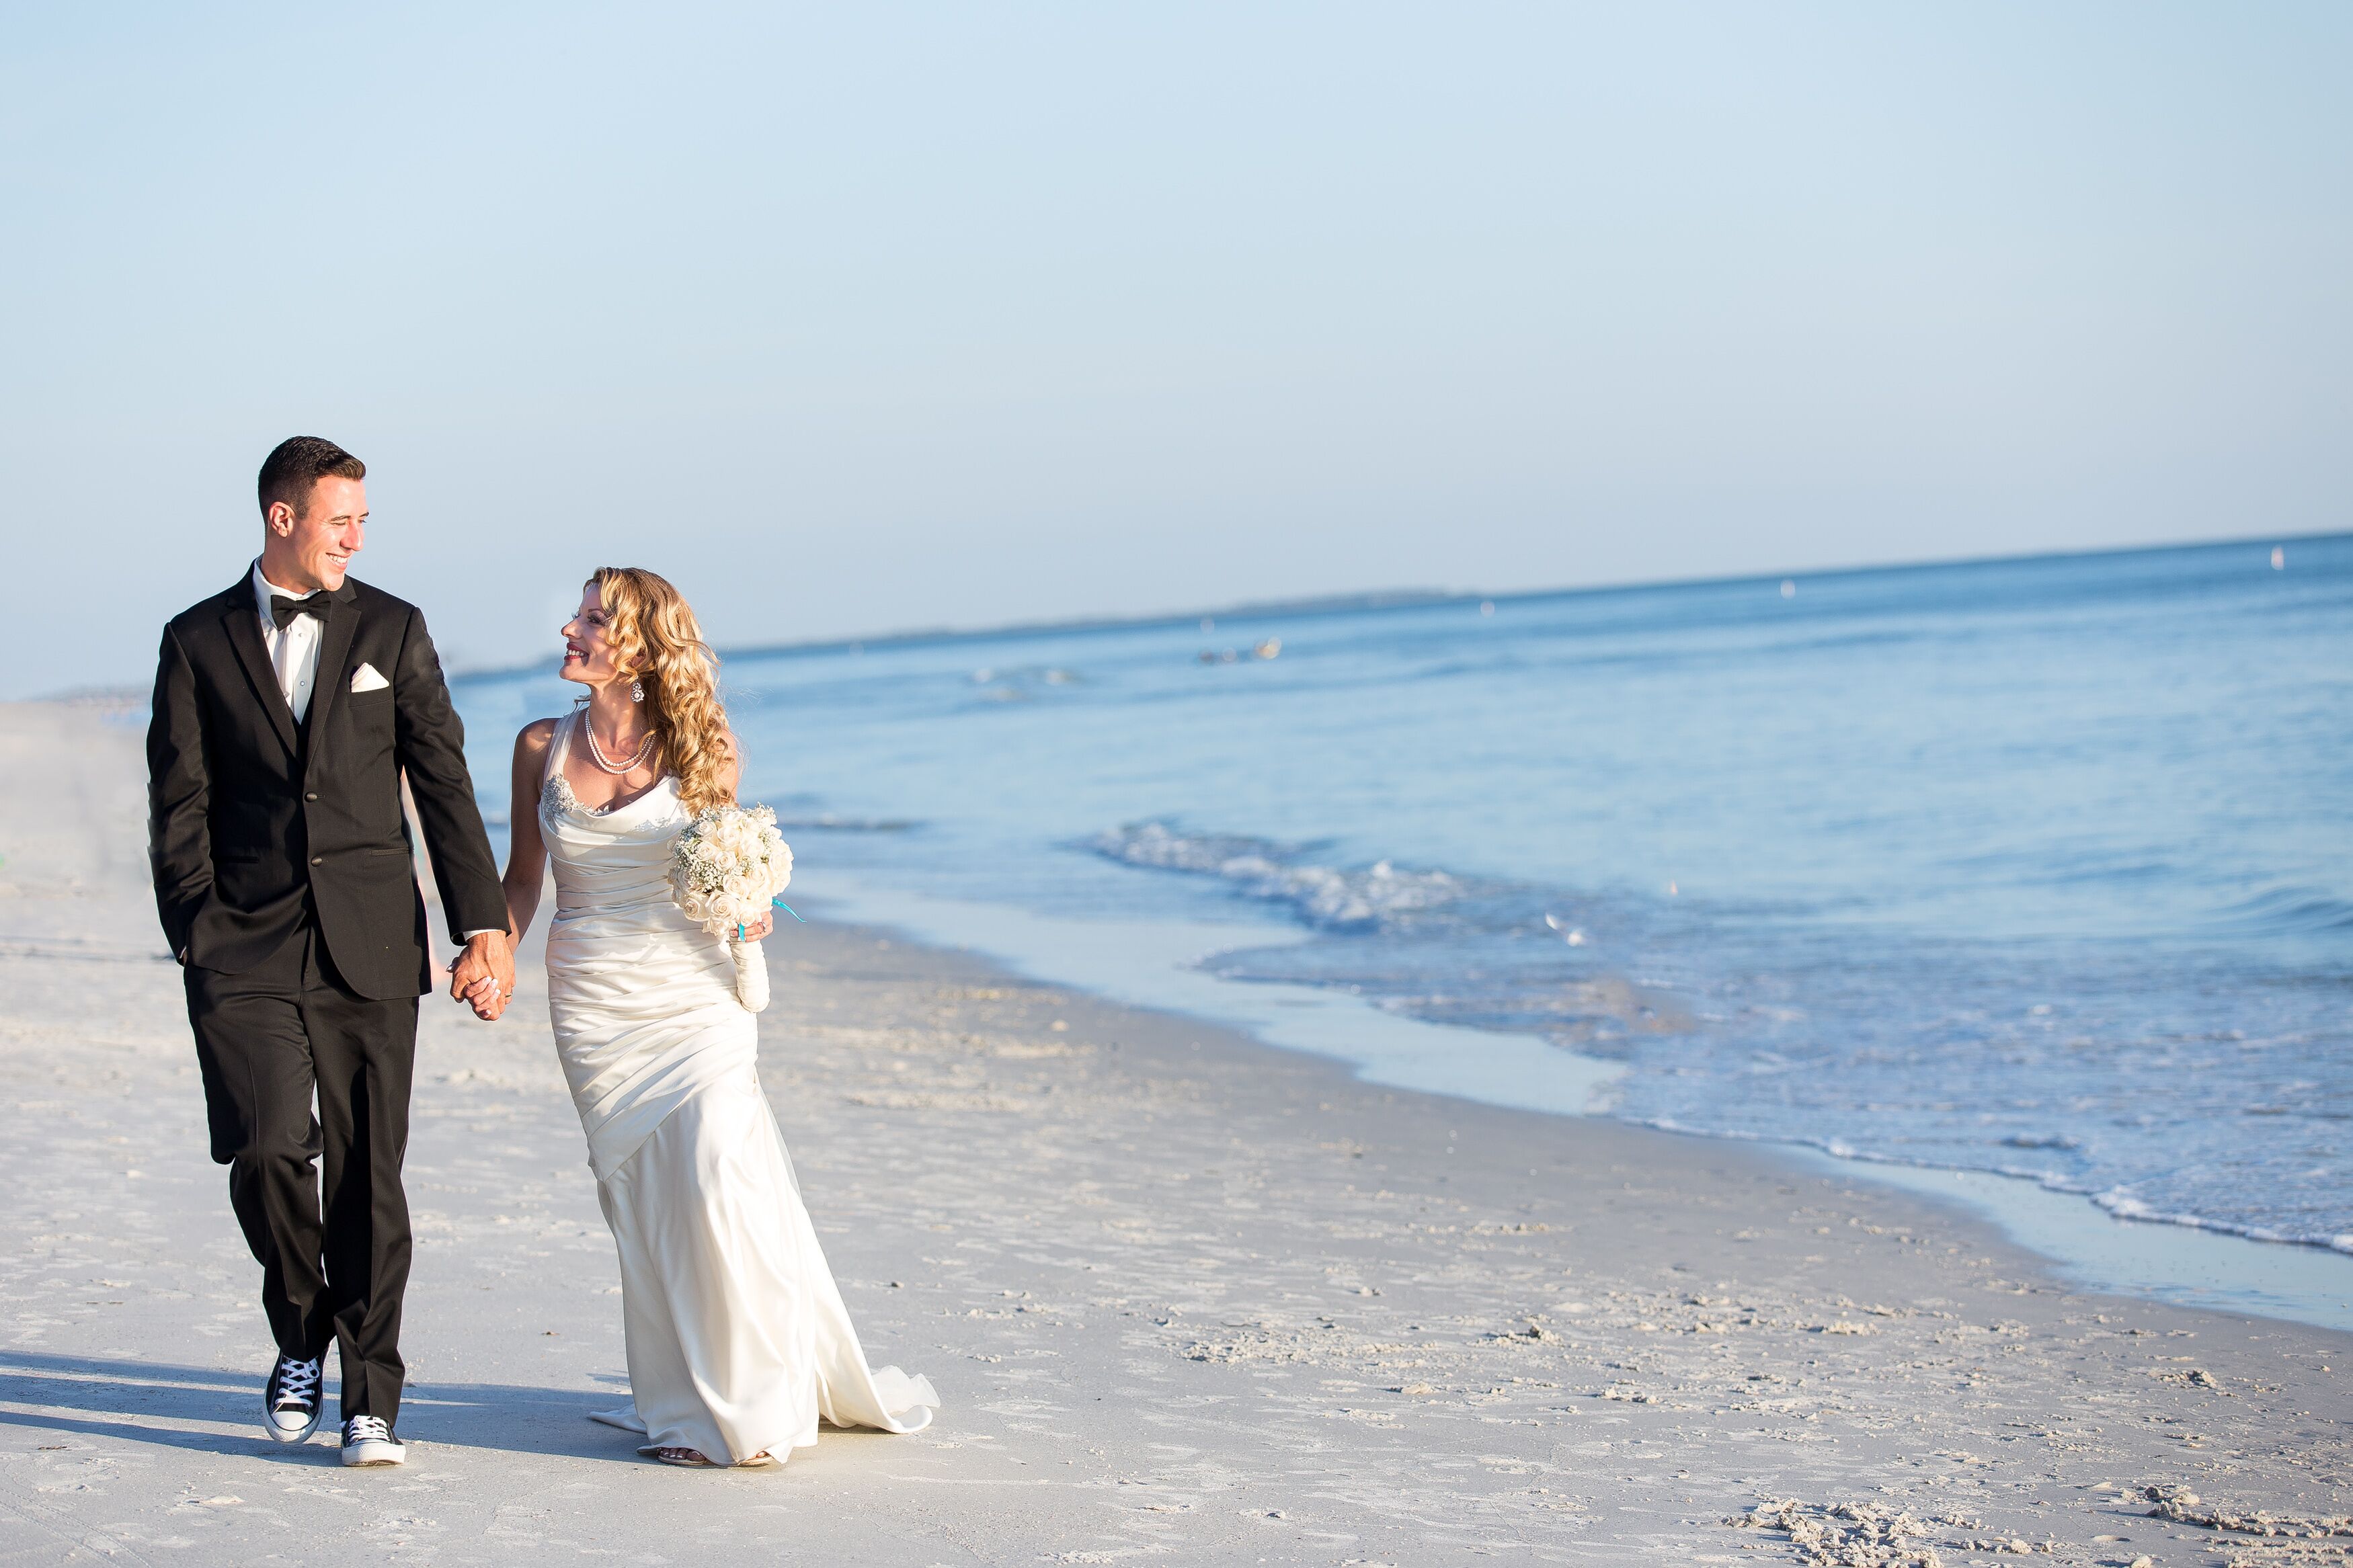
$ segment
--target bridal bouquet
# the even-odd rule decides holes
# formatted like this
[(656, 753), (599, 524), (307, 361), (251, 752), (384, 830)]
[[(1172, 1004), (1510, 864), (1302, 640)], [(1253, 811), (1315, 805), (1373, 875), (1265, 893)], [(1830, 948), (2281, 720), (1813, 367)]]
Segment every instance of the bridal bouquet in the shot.
[(729, 805), (702, 812), (675, 842), (670, 879), (677, 905), (712, 936), (725, 935), (737, 969), (736, 994), (744, 1007), (755, 1014), (765, 1009), (769, 998), (767, 975), (759, 943), (744, 940), (743, 929), (771, 912), (774, 900), (789, 883), (793, 855), (776, 826), (775, 814), (768, 807)]

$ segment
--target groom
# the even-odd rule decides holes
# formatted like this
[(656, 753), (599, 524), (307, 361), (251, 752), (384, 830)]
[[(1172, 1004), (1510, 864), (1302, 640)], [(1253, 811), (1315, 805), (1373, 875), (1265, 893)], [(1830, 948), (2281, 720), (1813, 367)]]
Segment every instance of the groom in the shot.
[(340, 1351), (344, 1464), (400, 1464), (406, 1454), (394, 1431), (405, 1369), (396, 1345), (412, 1242), (402, 1181), (418, 996), (432, 988), (427, 932), (401, 798), (405, 773), (451, 929), (464, 936), (452, 994), (493, 978), (502, 997), (514, 985), (505, 902), (462, 752), (463, 737), (419, 611), (345, 575), (367, 523), (364, 464), (327, 440), (296, 437), (269, 454), (258, 483), (265, 530), (260, 556), (235, 584), (176, 616), (164, 631), (149, 736), (151, 858), (162, 925), (181, 964), (206, 1102), (212, 1159), (229, 1167), (230, 1205), (264, 1276), (261, 1298), (278, 1351), (264, 1394), (264, 1431), (281, 1442), (303, 1441), (320, 1423), (322, 1360), (331, 1340)]

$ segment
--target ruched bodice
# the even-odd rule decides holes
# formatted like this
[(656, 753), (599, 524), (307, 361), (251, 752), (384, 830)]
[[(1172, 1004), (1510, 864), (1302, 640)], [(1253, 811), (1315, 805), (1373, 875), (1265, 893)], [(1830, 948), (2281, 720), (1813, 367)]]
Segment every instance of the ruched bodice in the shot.
[(633, 1404), (596, 1418), (648, 1435), (650, 1447), (691, 1447), (714, 1458), (740, 1460), (816, 1443), (818, 1420), (903, 1432), (924, 1426), (939, 1399), (928, 1381), (891, 1367), (870, 1369), (797, 1189), (786, 1145), (757, 1079), (755, 1017), (736, 1000), (733, 955), (675, 905), (668, 877), (674, 844), (689, 821), (671, 777), (609, 812), (586, 810), (565, 780), (564, 767), (585, 714), (558, 721), (538, 812), (558, 892), (547, 943), (551, 1016), (560, 1058), (586, 1132), (600, 1199), (618, 1250)]

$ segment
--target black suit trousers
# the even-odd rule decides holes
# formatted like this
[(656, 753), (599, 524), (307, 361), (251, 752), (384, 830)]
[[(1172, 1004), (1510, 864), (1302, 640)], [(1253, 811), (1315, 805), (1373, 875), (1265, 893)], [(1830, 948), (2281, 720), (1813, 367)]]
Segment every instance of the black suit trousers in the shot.
[(206, 1094), (212, 1159), (228, 1166), (231, 1205), (254, 1257), (264, 1268), (263, 1305), (280, 1352), (301, 1358), (321, 1356), (332, 1340), (340, 1355), (343, 1416), (370, 1415), (396, 1422), (405, 1370), (396, 1343), (413, 1240), (402, 1182), (418, 1006), (416, 996), (370, 999), (353, 993), (337, 972), (313, 921), (306, 920), (273, 958), (234, 975), (190, 965), (185, 984)]

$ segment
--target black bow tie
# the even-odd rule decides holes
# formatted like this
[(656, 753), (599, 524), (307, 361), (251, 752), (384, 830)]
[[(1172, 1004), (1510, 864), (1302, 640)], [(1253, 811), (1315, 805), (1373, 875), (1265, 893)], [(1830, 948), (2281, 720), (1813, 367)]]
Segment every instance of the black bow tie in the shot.
[(274, 625), (282, 631), (299, 616), (310, 615), (323, 622), (327, 617), (329, 606), (332, 602), (331, 594), (322, 590), (299, 599), (272, 594), (270, 610)]

